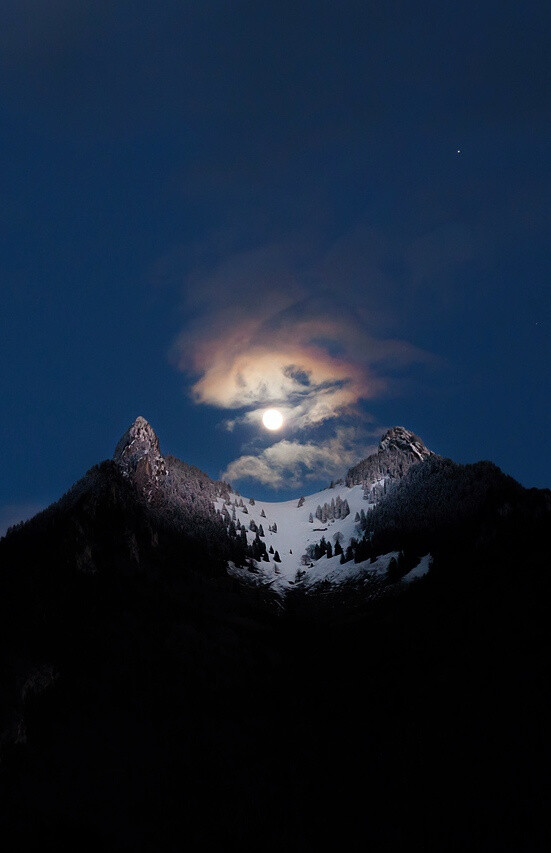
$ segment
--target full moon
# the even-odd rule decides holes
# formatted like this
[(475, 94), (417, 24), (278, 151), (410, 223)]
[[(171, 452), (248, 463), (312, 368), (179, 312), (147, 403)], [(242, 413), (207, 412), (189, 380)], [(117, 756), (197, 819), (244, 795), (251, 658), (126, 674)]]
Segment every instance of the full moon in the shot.
[(278, 430), (282, 426), (283, 422), (283, 417), (280, 411), (276, 409), (269, 409), (264, 412), (262, 419), (262, 422), (265, 427), (270, 430)]

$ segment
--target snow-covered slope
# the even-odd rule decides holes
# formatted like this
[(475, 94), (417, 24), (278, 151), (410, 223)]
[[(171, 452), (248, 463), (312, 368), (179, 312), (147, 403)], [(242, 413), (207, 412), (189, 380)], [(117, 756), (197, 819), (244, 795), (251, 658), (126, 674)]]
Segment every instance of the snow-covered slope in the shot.
[[(380, 556), (373, 563), (369, 560), (357, 563), (353, 559), (341, 564), (340, 554), (315, 560), (308, 555), (308, 547), (320, 542), (322, 536), (334, 549), (339, 533), (344, 551), (353, 537), (360, 539), (361, 535), (356, 519), (358, 514), (369, 509), (370, 505), (365, 499), (363, 486), (358, 485), (351, 487), (339, 485), (302, 498), (284, 502), (255, 501), (252, 505), (249, 499), (231, 492), (228, 501), (218, 500), (215, 505), (220, 512), (228, 512), (231, 518), (245, 527), (248, 543), (252, 545), (257, 533), (249, 529), (252, 521), (257, 528), (261, 526), (264, 533), (263, 540), (268, 551), (269, 561), (259, 560), (254, 562), (258, 582), (271, 584), (276, 590), (290, 589), (298, 583), (306, 587), (323, 582), (335, 584), (386, 574), (390, 560), (398, 555), (394, 552)], [(316, 509), (339, 499), (347, 503), (350, 511), (345, 518), (329, 519), (323, 523), (316, 515)], [(249, 570), (232, 566), (229, 571), (242, 577)], [(276, 555), (280, 557), (280, 562), (275, 560)]]
[[(299, 500), (280, 502), (257, 501), (252, 505), (249, 498), (242, 497), (244, 507), (234, 505), (241, 499), (233, 493), (230, 497), (233, 506), (225, 505), (232, 516), (234, 507), (237, 519), (246, 527), (248, 541), (251, 545), (257, 534), (249, 529), (252, 520), (257, 526), (262, 525), (267, 549), (273, 548), (274, 553), (269, 553), (270, 563), (259, 561), (258, 565), (266, 576), (272, 577), (287, 585), (296, 581), (297, 572), (308, 570), (303, 560), (307, 547), (320, 541), (323, 535), (334, 546), (334, 536), (339, 531), (342, 535), (345, 548), (352, 536), (358, 536), (357, 524), (354, 520), (356, 512), (366, 506), (363, 496), (363, 488), (359, 486), (348, 488), (342, 486), (315, 493), (305, 498), (302, 506), (298, 506)], [(314, 516), (318, 506), (337, 498), (348, 499), (350, 511), (346, 518), (323, 522)], [(340, 556), (325, 560), (329, 565), (339, 564)], [(215, 506), (222, 511), (224, 506), (223, 501), (218, 501)], [(273, 561), (276, 550), (282, 562)]]

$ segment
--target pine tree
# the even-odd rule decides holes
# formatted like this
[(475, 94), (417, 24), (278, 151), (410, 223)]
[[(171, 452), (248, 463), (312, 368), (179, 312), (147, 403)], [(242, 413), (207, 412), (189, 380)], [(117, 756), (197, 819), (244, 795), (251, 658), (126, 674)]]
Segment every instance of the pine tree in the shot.
[(242, 535), (238, 535), (233, 542), (232, 551), (231, 550), (233, 560), (237, 566), (242, 566), (245, 564), (247, 547), (246, 541), (244, 542), (241, 536)]
[(258, 528), (258, 533), (260, 537), (264, 537), (265, 535), (262, 525), (261, 523)]
[(327, 545), (326, 555), (328, 559), (332, 557), (333, 556), (333, 552), (332, 547), (330, 542), (328, 542)]
[(270, 554), (274, 554), (274, 550), (272, 545), (270, 545), (269, 552)]
[(301, 496), (298, 502), (297, 507), (297, 508), (301, 508), (304, 504), (305, 500), (305, 496)]
[(262, 509), (260, 515), (261, 517), (266, 518), (266, 514), (264, 509)]
[(309, 522), (312, 523), (313, 523), (313, 515), (311, 512), (309, 515)]
[(257, 532), (255, 539), (252, 544), (252, 555), (254, 559), (258, 560), (262, 559), (262, 554), (266, 552), (266, 547), (264, 543), (260, 539)]
[(276, 549), (274, 556), (274, 562), (281, 562), (281, 559), (277, 550)]

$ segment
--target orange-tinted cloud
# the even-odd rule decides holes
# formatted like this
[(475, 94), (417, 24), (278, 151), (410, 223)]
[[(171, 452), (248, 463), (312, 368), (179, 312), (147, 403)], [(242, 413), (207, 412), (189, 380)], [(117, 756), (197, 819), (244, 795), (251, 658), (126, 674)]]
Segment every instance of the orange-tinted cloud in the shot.
[(290, 428), (312, 426), (353, 411), (360, 400), (368, 400), (385, 391), (385, 378), (376, 371), (379, 365), (425, 359), (424, 353), (400, 341), (377, 341), (364, 334), (350, 317), (305, 315), (305, 305), (299, 304), (273, 314), (265, 308), (241, 315), (232, 308), (220, 311), (215, 321), (182, 335), (175, 348), (179, 366), (195, 377), (191, 391), (196, 402), (231, 410), (242, 410), (241, 417), (249, 421), (260, 420), (263, 407), (274, 404), (281, 409)]
[[(357, 419), (355, 438), (342, 432), (351, 415), (360, 413), (361, 403), (386, 393), (392, 373), (415, 362), (428, 362), (431, 356), (404, 341), (375, 335), (370, 327), (369, 295), (366, 289), (353, 306), (339, 287), (317, 289), (310, 281), (306, 287), (290, 269), (300, 266), (300, 259), (285, 263), (286, 252), (271, 246), (232, 257), (207, 274), (195, 273), (189, 280), (186, 295), (187, 309), (194, 312), (195, 318), (174, 344), (172, 356), (178, 367), (190, 377), (191, 397), (199, 404), (221, 408), (229, 414), (225, 422), (228, 430), (244, 424), (259, 426), (259, 436), (273, 443), (255, 456), (247, 453), (229, 465), (223, 475), (236, 479), (249, 476), (276, 487), (296, 484), (302, 479), (330, 476), (358, 459), (366, 435), (365, 416)], [(261, 427), (262, 412), (271, 405), (281, 410), (285, 421), (285, 439), (276, 443)], [(322, 439), (319, 427), (325, 425)]]

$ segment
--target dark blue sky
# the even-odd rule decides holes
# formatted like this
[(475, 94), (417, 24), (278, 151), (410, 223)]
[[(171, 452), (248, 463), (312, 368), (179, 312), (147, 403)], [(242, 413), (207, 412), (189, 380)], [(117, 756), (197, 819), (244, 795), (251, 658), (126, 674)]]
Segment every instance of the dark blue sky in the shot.
[[(240, 480), (241, 489), (269, 496), (273, 482), (282, 496), (326, 482), (329, 472), (369, 448), (382, 428), (399, 423), (416, 431), (433, 450), (463, 462), (489, 457), (527, 486), (551, 486), (550, 397), (550, 273), (551, 11), (548, 3), (340, 2), (109, 2), (8, 0), (0, 11), (2, 120), (0, 338), (3, 459), (0, 516), (5, 519), (53, 501), (95, 462), (110, 455), (117, 439), (138, 413), (150, 419), (164, 448), (217, 476), (222, 471), (263, 471), (259, 488)], [(267, 435), (254, 418), (271, 403), (291, 407), (283, 435)], [(329, 389), (327, 416), (314, 415)], [(259, 380), (273, 352), (275, 373)], [(281, 369), (291, 384), (280, 387), (275, 372)], [(339, 396), (342, 387), (353, 389), (345, 406)]]

